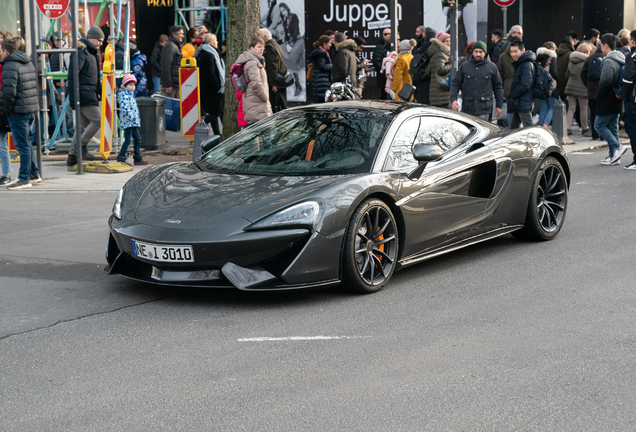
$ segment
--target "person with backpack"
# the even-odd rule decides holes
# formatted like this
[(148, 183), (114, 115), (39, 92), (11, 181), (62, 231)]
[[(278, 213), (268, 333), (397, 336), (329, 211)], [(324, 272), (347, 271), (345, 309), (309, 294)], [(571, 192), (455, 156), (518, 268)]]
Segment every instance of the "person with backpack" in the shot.
[(533, 63), (534, 53), (525, 50), (524, 44), (520, 41), (516, 41), (510, 44), (510, 55), (513, 60), (513, 65), (515, 69), (508, 102), (508, 110), (512, 115), (510, 125), (510, 129), (517, 129), (522, 123), (524, 127), (529, 127), (533, 126), (532, 113), (532, 108), (534, 100), (533, 88), (536, 71)]
[(130, 66), (137, 81), (137, 83), (134, 94), (135, 97), (141, 96), (143, 97), (147, 96), (147, 80), (145, 72), (147, 61), (146, 55), (141, 53), (136, 44), (131, 42), (129, 46), (131, 54)]
[(493, 107), (493, 93), (496, 107), (495, 112), (496, 117), (500, 116), (503, 105), (503, 84), (496, 66), (487, 56), (487, 46), (482, 40), (473, 43), (471, 56), (463, 63), (459, 67), (451, 84), (450, 99), (454, 111), (459, 110), (458, 95), (461, 90), (463, 103), (461, 108), (462, 112), (477, 116), (489, 122)]
[(587, 93), (587, 87), (582, 83), (581, 74), (584, 63), (588, 56), (591, 48), (589, 44), (583, 43), (578, 46), (577, 51), (570, 54), (570, 61), (566, 75), (568, 82), (565, 89), (565, 93), (568, 98), (567, 124), (568, 128), (567, 134), (572, 135), (571, 127), (574, 117), (577, 105), (578, 104), (580, 111), (580, 117), (582, 132), (584, 136), (591, 135), (588, 125), (587, 110), (588, 106)]
[(607, 33), (601, 36), (601, 48), (604, 55), (601, 77), (599, 81), (597, 96), (597, 115), (595, 123), (595, 128), (601, 138), (608, 142), (609, 148), (609, 156), (601, 161), (601, 165), (619, 165), (621, 157), (627, 149), (619, 142), (618, 127), (619, 118), (622, 108), (622, 99), (619, 99), (615, 86), (620, 82), (621, 70), (624, 70), (625, 60), (624, 54), (615, 50), (615, 36), (611, 33)]
[(413, 58), (409, 67), (409, 72), (413, 80), (413, 84), (416, 88), (415, 93), (415, 101), (424, 104), (430, 104), (429, 95), (430, 83), (431, 77), (426, 75), (426, 69), (430, 59), (427, 54), (428, 50), (432, 44), (431, 39), (435, 38), (437, 31), (429, 27), (419, 26), (416, 30), (416, 38), (417, 44), (412, 52)]
[[(588, 105), (590, 110), (589, 123), (592, 140), (598, 140), (600, 137), (596, 131), (595, 127), (596, 113), (597, 108), (596, 99), (600, 77), (602, 72), (602, 64), (603, 52), (598, 41), (599, 46), (593, 54), (589, 55), (585, 61), (582, 69), (581, 76), (582, 82), (586, 85), (587, 91)], [(589, 136), (589, 133), (585, 136)]]
[(558, 97), (558, 92), (556, 88), (558, 82), (557, 61), (556, 63), (557, 56), (555, 51), (557, 46), (552, 42), (547, 42), (537, 50), (537, 67), (540, 67), (546, 70), (552, 78), (552, 92), (548, 97), (539, 97), (540, 105), (539, 121), (538, 124), (549, 129), (553, 116), (553, 109)]
[[(242, 65), (243, 74), (247, 83), (247, 87), (242, 98), (245, 123), (252, 124), (273, 114), (269, 100), (269, 96), (267, 76), (265, 69), (265, 60), (263, 56), (265, 43), (260, 37), (256, 36), (251, 38), (249, 48), (238, 57), (236, 63)], [(234, 64), (230, 73), (234, 73)]]
[(636, 171), (636, 101), (635, 88), (634, 84), (636, 79), (636, 29), (630, 33), (630, 43), (631, 49), (630, 53), (625, 60), (625, 68), (623, 80), (623, 97), (625, 112), (625, 129), (630, 139), (631, 147), (634, 158), (632, 163), (623, 168)]

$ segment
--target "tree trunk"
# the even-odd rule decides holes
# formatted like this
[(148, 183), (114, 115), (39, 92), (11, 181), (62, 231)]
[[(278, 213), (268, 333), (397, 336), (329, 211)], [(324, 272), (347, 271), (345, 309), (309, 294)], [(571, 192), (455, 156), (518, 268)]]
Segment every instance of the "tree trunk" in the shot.
[(240, 129), (237, 122), (238, 114), (238, 101), (236, 100), (234, 88), (231, 82), (230, 75), (231, 66), (239, 56), (243, 52), (248, 48), (249, 41), (251, 37), (259, 35), (260, 25), (260, 0), (227, 0), (228, 14), (228, 28), (226, 40), (227, 41), (226, 64), (225, 107), (223, 118), (223, 140), (238, 132)]

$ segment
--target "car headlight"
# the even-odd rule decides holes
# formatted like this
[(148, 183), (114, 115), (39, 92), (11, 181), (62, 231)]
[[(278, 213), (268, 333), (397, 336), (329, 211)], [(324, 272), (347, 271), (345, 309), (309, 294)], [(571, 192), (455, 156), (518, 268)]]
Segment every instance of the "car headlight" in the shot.
[(118, 219), (121, 219), (121, 208), (123, 196), (124, 189), (122, 188), (121, 188), (118, 195), (113, 207), (113, 212), (114, 216)]
[(318, 202), (314, 201), (308, 201), (288, 208), (266, 217), (253, 225), (253, 228), (264, 228), (285, 226), (294, 225), (307, 225), (312, 226), (318, 221), (320, 214), (320, 206)]

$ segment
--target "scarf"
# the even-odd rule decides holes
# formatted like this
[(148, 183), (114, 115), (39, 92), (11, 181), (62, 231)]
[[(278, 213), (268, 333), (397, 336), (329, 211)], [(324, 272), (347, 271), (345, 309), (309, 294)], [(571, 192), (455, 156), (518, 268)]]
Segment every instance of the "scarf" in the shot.
[(218, 92), (222, 94), (225, 92), (225, 66), (220, 58), (219, 54), (215, 48), (208, 44), (203, 44), (202, 47), (203, 50), (213, 55), (220, 79), (221, 87)]

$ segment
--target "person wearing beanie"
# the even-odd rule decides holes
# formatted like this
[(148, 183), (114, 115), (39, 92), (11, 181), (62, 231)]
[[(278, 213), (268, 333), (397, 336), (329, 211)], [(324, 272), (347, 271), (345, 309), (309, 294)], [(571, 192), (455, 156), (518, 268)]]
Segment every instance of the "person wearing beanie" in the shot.
[(416, 88), (414, 96), (416, 102), (426, 104), (430, 103), (429, 97), (430, 77), (426, 75), (426, 69), (430, 59), (427, 55), (428, 50), (432, 44), (431, 39), (433, 39), (438, 32), (430, 27), (419, 26), (416, 30), (416, 34), (417, 46), (412, 50), (413, 58), (410, 66), (409, 71), (413, 80), (413, 84)]
[(450, 84), (447, 79), (451, 71), (450, 52), (450, 46), (451, 40), (449, 34), (444, 32), (438, 32), (436, 38), (432, 39), (432, 44), (427, 53), (430, 60), (425, 73), (430, 77), (429, 95), (430, 105), (439, 107), (448, 108), (450, 101), (449, 90), (450, 92)]
[[(79, 86), (79, 102), (81, 118), (81, 125), (76, 125), (73, 141), (66, 162), (69, 167), (77, 164), (77, 155), (81, 145), (82, 160), (94, 160), (95, 156), (88, 152), (88, 142), (101, 128), (101, 111), (99, 105), (99, 98), (101, 94), (99, 58), (99, 50), (103, 43), (105, 38), (104, 34), (99, 27), (93, 26), (86, 33), (86, 39), (80, 39), (77, 45)], [(68, 82), (70, 106), (75, 106), (74, 75), (74, 64), (73, 59), (74, 53), (69, 57)]]
[(357, 45), (353, 39), (347, 39), (337, 44), (337, 54), (334, 60), (333, 71), (333, 76), (334, 82), (345, 82), (347, 77), (349, 77), (352, 86), (357, 89), (358, 85), (356, 72), (357, 70), (357, 57), (355, 53)]
[(393, 79), (391, 87), (391, 96), (397, 101), (401, 100), (398, 95), (405, 83), (412, 84), (412, 79), (409, 73), (409, 67), (413, 56), (411, 52), (416, 43), (415, 39), (403, 40), (398, 44), (398, 56), (392, 71)]
[(134, 140), (134, 156), (133, 154), (134, 165), (146, 165), (149, 163), (143, 160), (140, 151), (141, 137), (139, 132), (140, 124), (140, 118), (138, 106), (134, 96), (137, 80), (133, 74), (127, 73), (123, 75), (121, 87), (117, 94), (117, 100), (119, 108), (120, 127), (124, 130), (124, 140), (117, 158), (117, 162), (127, 163), (127, 150), (131, 140)]
[(459, 111), (458, 94), (462, 92), (462, 101), (461, 111), (481, 118), (489, 122), (493, 108), (493, 98), (496, 102), (495, 116), (500, 116), (503, 105), (503, 84), (496, 66), (487, 56), (487, 47), (484, 42), (479, 41), (472, 43), (472, 55), (463, 63), (459, 67), (451, 84), (450, 96), (451, 106), (454, 111)]

